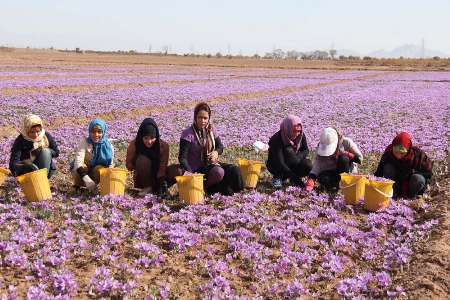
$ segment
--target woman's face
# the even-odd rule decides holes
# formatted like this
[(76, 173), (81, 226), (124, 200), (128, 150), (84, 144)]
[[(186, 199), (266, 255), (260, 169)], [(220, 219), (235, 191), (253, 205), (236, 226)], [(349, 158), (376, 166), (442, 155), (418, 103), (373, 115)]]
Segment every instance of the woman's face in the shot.
[(40, 134), (42, 130), (42, 127), (39, 125), (35, 125), (37, 126), (34, 126), (30, 129), (28, 133), (28, 137), (32, 139), (36, 139)]
[(203, 129), (208, 125), (209, 121), (209, 116), (208, 112), (204, 110), (200, 110), (197, 114), (196, 119), (196, 124), (197, 128), (202, 129)]
[(393, 154), (395, 158), (400, 160), (401, 159), (404, 157), (405, 157), (406, 153), (395, 151), (393, 151)]
[(143, 139), (143, 143), (147, 148), (151, 148), (155, 142), (156, 141), (156, 137), (148, 136), (144, 136)]
[(293, 135), (294, 139), (298, 137), (302, 131), (302, 125), (300, 124), (296, 124), (295, 126), (294, 124), (293, 131)]
[(102, 129), (97, 127), (94, 127), (90, 133), (90, 136), (92, 140), (94, 143), (98, 143), (101, 139), (103, 134)]

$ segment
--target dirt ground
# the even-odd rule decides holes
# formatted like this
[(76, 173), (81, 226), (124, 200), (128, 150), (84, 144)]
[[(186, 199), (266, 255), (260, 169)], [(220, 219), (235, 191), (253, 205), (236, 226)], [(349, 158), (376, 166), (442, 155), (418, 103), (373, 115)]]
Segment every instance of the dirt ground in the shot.
[(242, 58), (228, 58), (180, 56), (166, 55), (168, 56), (141, 54), (109, 54), (62, 52), (55, 50), (13, 49), (0, 51), (0, 64), (29, 65), (45, 66), (46, 65), (87, 65), (110, 64), (116, 66), (123, 64), (129, 64), (144, 65), (148, 64), (155, 65), (216, 66), (250, 68), (310, 69), (361, 70), (400, 70), (405, 71), (434, 70), (450, 70), (450, 59), (443, 58), (438, 60), (428, 59), (424, 60), (414, 59), (387, 59), (365, 60), (347, 61), (349, 60), (280, 60), (264, 59)]
[(450, 158), (447, 157), (446, 161), (438, 172), (437, 182), (432, 188), (430, 195), (431, 197), (429, 210), (422, 215), (422, 219), (417, 222), (425, 221), (431, 219), (438, 219), (439, 223), (432, 232), (428, 242), (420, 244), (412, 261), (408, 270), (398, 276), (397, 279), (400, 285), (404, 287), (408, 299), (450, 299), (450, 175), (449, 168)]

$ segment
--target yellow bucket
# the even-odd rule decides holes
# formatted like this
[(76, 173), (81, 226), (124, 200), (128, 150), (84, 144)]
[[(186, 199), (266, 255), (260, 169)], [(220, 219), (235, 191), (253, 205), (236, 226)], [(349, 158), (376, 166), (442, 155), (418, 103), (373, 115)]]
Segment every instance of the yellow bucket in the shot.
[(52, 194), (51, 194), (49, 182), (47, 176), (49, 171), (45, 168), (39, 170), (24, 174), (16, 177), (17, 180), (21, 186), (26, 198), (30, 201), (38, 201), (50, 199), (52, 198)]
[(364, 208), (370, 211), (376, 211), (388, 207), (390, 203), (390, 199), (393, 195), (393, 187), (394, 181), (390, 180), (384, 181), (369, 180), (366, 184), (365, 191), (364, 204)]
[(9, 170), (4, 168), (1, 168), (0, 166), (0, 187), (3, 184), (6, 179), (10, 174)]
[(176, 176), (177, 186), (178, 184), (179, 196), (180, 200), (191, 205), (196, 204), (200, 204), (204, 202), (204, 197), (203, 174), (195, 174), (187, 176)]
[(257, 184), (263, 163), (259, 161), (247, 160), (248, 159), (239, 158), (238, 162), (241, 172), (245, 188), (255, 188)]
[(345, 199), (346, 204), (354, 205), (358, 204), (360, 200), (364, 198), (365, 186), (367, 180), (365, 176), (361, 175), (354, 175), (346, 173), (339, 174), (341, 178), (340, 183), (340, 187)]
[(100, 174), (100, 194), (103, 196), (110, 194), (119, 195), (124, 195), (128, 170), (121, 168), (102, 168), (99, 170)]

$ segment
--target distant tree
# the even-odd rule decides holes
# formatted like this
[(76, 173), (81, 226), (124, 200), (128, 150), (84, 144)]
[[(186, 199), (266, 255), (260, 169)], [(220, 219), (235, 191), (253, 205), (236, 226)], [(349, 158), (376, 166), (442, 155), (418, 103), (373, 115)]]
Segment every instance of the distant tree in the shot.
[(281, 49), (276, 49), (271, 53), (273, 54), (273, 58), (276, 59), (281, 59), (285, 58), (285, 52)]
[(260, 59), (261, 58), (259, 54), (255, 53), (252, 57), (256, 59)]
[(217, 52), (215, 56), (217, 57), (215, 58), (221, 58), (223, 55), (219, 52)]
[(207, 54), (206, 56), (207, 58), (211, 58), (213, 56), (211, 54)]
[(162, 53), (165, 55), (167, 55), (169, 50), (169, 46), (168, 45), (164, 45), (162, 48)]
[(440, 57), (439, 56), (435, 56), (434, 55), (433, 60), (440, 60)]
[(334, 58), (337, 53), (338, 52), (334, 49), (331, 49), (330, 51), (329, 49), (329, 53), (332, 59), (334, 60)]
[(364, 60), (372, 60), (372, 57), (368, 56), (364, 56), (363, 59)]
[(286, 54), (286, 58), (289, 59), (298, 59), (300, 57), (300, 53), (295, 50), (290, 50), (292, 51), (287, 51)]

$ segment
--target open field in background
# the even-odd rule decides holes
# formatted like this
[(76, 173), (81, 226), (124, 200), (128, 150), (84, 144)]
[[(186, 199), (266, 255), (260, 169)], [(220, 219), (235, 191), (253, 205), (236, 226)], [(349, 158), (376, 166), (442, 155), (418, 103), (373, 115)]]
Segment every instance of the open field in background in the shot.
[[(346, 65), (336, 61), (306, 62), (83, 54), (19, 50), (0, 54), (0, 166), (7, 166), (10, 148), (23, 115), (32, 111), (42, 116), (50, 133), (59, 141), (62, 152), (58, 161), (59, 171), (52, 180), (55, 200), (32, 204), (26, 202), (12, 179), (0, 191), (0, 295), (12, 294), (33, 299), (62, 295), (77, 298), (91, 298), (116, 296), (170, 298), (285, 298), (391, 297), (448, 296), (449, 285), (448, 230), (448, 164), (450, 100), (450, 71), (424, 72), (448, 68), (445, 61), (413, 62), (391, 62), (388, 66)], [(176, 162), (177, 146), (181, 130), (192, 122), (193, 108), (200, 100), (212, 104), (212, 119), (227, 148), (223, 160), (234, 162), (241, 156), (264, 159), (252, 152), (250, 145), (257, 139), (267, 142), (271, 135), (278, 130), (281, 119), (291, 112), (301, 116), (311, 149), (317, 144), (320, 129), (333, 124), (358, 143), (366, 156), (362, 172), (372, 172), (379, 156), (398, 130), (406, 130), (412, 133), (416, 144), (421, 146), (436, 162), (436, 179), (432, 185), (427, 205), (416, 206), (406, 200), (395, 201), (387, 211), (370, 215), (361, 209), (345, 206), (341, 195), (305, 194), (297, 188), (275, 193), (269, 186), (270, 177), (265, 171), (258, 190), (230, 197), (212, 197), (202, 206), (184, 207), (174, 200), (162, 201), (150, 196), (141, 199), (129, 190), (132, 196), (103, 198), (71, 190), (67, 168), (73, 147), (86, 132), (87, 122), (98, 115), (109, 122), (108, 136), (115, 141), (118, 165), (123, 165), (127, 143), (133, 138), (142, 119), (150, 115), (157, 120), (163, 139), (171, 143), (171, 162)], [(428, 267), (421, 277), (412, 279), (414, 273), (421, 269), (422, 263)], [(431, 249), (424, 247), (426, 240)]]

